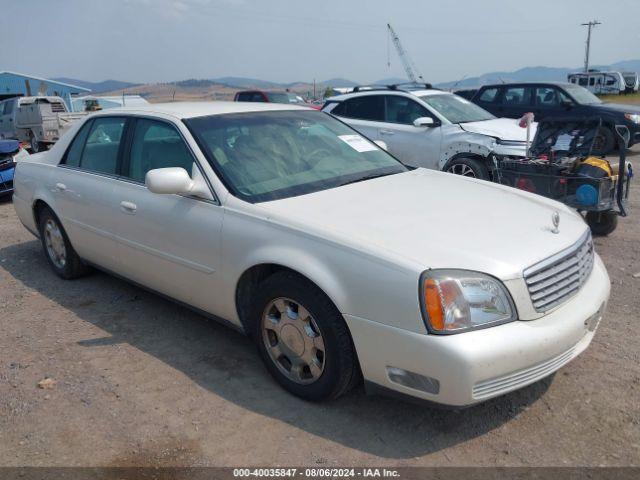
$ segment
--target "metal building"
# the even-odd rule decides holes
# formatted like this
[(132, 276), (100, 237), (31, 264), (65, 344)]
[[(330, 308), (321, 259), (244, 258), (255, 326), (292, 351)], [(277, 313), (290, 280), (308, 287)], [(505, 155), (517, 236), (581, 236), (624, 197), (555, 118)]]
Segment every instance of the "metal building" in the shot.
[(62, 97), (70, 110), (72, 107), (72, 97), (78, 95), (85, 95), (92, 90), (81, 87), (39, 77), (7, 71), (0, 71), (0, 100), (16, 96), (47, 95)]

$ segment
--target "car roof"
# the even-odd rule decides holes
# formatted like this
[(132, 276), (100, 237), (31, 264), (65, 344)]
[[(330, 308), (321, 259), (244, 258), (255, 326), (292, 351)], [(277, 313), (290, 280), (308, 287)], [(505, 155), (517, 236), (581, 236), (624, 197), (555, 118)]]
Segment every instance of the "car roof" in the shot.
[(280, 89), (246, 89), (244, 90), (240, 90), (236, 92), (237, 94), (242, 93), (252, 93), (256, 92), (263, 93), (281, 93), (292, 94), (296, 95), (296, 93)]
[(550, 85), (563, 87), (564, 86), (570, 86), (575, 85), (567, 82), (557, 81), (524, 81), (520, 82), (514, 82), (500, 83), (483, 85), (477, 88), (479, 89), (484, 88), (490, 88), (518, 86), (525, 86), (529, 85), (538, 86)]
[(416, 96), (439, 95), (446, 94), (451, 95), (452, 93), (444, 90), (434, 89), (410, 90), (379, 88), (381, 89), (375, 89), (363, 90), (330, 97), (327, 101), (342, 101), (364, 95), (391, 95)]
[(180, 102), (162, 103), (142, 105), (133, 107), (125, 107), (103, 110), (94, 114), (95, 116), (121, 114), (158, 114), (172, 116), (180, 119), (216, 115), (251, 112), (272, 111), (301, 110), (314, 110), (309, 107), (301, 105), (253, 102), (241, 102), (216, 101), (212, 102)]

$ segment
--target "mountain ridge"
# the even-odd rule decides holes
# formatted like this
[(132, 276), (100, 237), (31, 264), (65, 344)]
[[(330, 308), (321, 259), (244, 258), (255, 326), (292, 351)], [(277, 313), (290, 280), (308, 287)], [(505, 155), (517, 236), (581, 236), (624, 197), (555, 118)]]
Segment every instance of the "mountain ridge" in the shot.
[[(541, 66), (529, 66), (512, 71), (495, 71), (476, 76), (435, 84), (441, 88), (467, 88), (476, 87), (484, 84), (514, 81), (566, 81), (568, 73), (580, 71), (580, 68), (551, 67)], [(278, 82), (238, 76), (225, 76), (209, 79), (187, 79), (170, 82), (157, 82), (157, 84), (167, 84), (187, 87), (192, 86), (212, 85), (216, 84), (232, 88), (245, 89), (251, 88), (266, 89), (282, 89), (296, 87), (312, 86), (312, 82), (301, 81), (287, 82)], [(99, 82), (92, 82), (64, 77), (52, 78), (59, 81), (91, 89), (93, 93), (111, 92), (139, 86), (144, 84), (109, 79)], [(395, 83), (402, 83), (407, 81), (397, 77), (392, 77), (369, 82), (359, 82), (344, 78), (333, 78), (315, 83), (318, 90), (328, 87), (352, 87), (365, 84), (376, 84), (385, 85)], [(635, 71), (640, 72), (640, 59), (634, 59), (621, 61), (608, 65), (594, 65), (593, 69), (604, 70)]]

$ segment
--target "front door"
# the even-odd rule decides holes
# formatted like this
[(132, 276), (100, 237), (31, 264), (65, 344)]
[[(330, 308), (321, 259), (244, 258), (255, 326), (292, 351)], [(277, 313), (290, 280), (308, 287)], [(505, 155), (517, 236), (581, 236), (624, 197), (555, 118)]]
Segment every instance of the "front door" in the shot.
[(140, 118), (136, 120), (131, 141), (130, 154), (124, 164), (121, 178), (115, 190), (118, 204), (117, 212), (117, 231), (123, 275), (140, 284), (205, 311), (216, 313), (220, 301), (217, 295), (217, 272), (219, 268), (223, 209), (214, 199), (213, 194), (208, 198), (198, 198), (191, 196), (154, 194), (145, 187), (145, 176), (148, 171), (156, 168), (181, 167), (191, 174), (200, 174), (200, 170), (189, 148), (175, 126), (167, 122)]
[(439, 164), (442, 134), (441, 127), (415, 127), (413, 121), (422, 117), (428, 117), (438, 122), (437, 118), (424, 107), (409, 97), (397, 95), (385, 95), (386, 106), (385, 113), (385, 121), (378, 126), (379, 138), (387, 144), (390, 153), (407, 165), (414, 167), (422, 167), (434, 169), (439, 169)]
[(15, 106), (16, 100), (14, 99), (10, 99), (0, 103), (0, 139), (8, 139), (15, 138), (14, 125), (14, 116), (13, 114)]

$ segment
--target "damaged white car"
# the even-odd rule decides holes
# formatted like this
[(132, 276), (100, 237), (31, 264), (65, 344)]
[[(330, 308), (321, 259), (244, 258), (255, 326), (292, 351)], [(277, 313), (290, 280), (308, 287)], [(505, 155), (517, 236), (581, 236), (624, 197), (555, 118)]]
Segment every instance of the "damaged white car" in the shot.
[[(356, 87), (353, 93), (330, 98), (323, 108), (324, 111), (338, 117), (371, 140), (384, 142), (389, 152), (408, 166), (430, 168), (482, 179), (489, 179), (494, 155), (504, 157), (524, 157), (526, 153), (527, 130), (519, 126), (517, 120), (496, 117), (480, 107), (457, 95), (433, 88), (429, 85), (412, 85), (404, 88), (400, 85), (384, 87)], [(535, 135), (535, 123), (530, 131), (530, 139)]]

